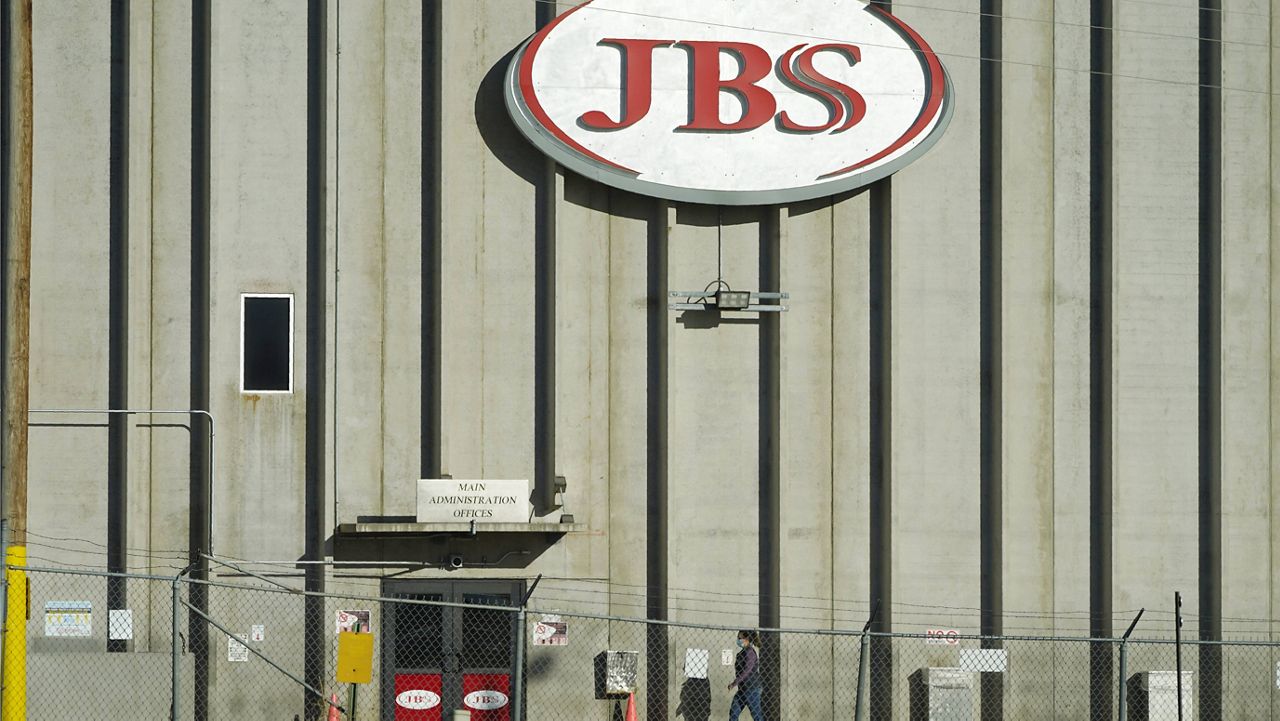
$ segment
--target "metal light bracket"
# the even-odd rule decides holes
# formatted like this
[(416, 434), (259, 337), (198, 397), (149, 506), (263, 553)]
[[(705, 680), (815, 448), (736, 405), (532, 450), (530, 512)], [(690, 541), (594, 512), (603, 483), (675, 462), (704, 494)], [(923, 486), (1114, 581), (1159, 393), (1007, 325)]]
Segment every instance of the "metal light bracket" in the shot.
[[(789, 293), (782, 292), (748, 293), (744, 291), (728, 291), (722, 289), (698, 291), (671, 291), (668, 296), (672, 299), (684, 299), (684, 302), (671, 302), (668, 307), (672, 311), (729, 311), (755, 313), (786, 312), (790, 309), (776, 301), (790, 300)], [(749, 298), (749, 302), (743, 304), (742, 296)], [(774, 301), (769, 303), (760, 303), (756, 301)]]

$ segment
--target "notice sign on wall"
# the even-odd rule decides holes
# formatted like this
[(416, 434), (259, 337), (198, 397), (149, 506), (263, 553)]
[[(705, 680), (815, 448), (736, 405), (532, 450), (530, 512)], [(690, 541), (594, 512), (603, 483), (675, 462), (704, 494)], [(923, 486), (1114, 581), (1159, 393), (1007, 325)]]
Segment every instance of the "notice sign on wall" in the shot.
[(453, 523), (474, 521), (484, 523), (527, 523), (531, 514), (529, 480), (442, 480), (426, 479), (418, 481), (417, 500), (417, 520), (421, 523)]
[(567, 624), (560, 615), (544, 615), (533, 627), (532, 631), (533, 643), (537, 646), (568, 646)]
[(372, 632), (371, 619), (371, 610), (336, 610), (335, 615), (335, 636), (344, 632), (363, 632), (368, 633)]
[(92, 603), (85, 601), (50, 601), (45, 603), (44, 611), (45, 617), (45, 637), (90, 637), (92, 633)]
[(228, 637), (228, 662), (248, 662), (249, 658), (249, 652), (246, 644), (248, 639), (246, 635), (241, 634), (236, 637)]

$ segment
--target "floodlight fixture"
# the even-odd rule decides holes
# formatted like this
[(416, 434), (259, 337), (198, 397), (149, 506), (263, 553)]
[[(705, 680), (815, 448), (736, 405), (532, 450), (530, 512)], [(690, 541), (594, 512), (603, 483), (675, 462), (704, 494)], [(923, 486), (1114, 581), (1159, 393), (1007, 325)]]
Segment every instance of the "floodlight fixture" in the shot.
[(674, 301), (669, 303), (669, 309), (679, 311), (723, 311), (754, 313), (786, 312), (789, 307), (780, 303), (789, 299), (789, 293), (781, 292), (763, 292), (735, 291), (723, 284), (718, 290), (688, 291), (671, 291), (668, 296)]

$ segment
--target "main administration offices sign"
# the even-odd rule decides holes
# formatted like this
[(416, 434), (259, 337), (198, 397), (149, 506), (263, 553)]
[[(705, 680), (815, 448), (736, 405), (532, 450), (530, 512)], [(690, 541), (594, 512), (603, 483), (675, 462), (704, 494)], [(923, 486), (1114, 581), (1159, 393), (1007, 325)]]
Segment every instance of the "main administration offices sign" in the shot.
[(928, 150), (944, 131), (951, 113), (950, 85), (942, 62), (919, 33), (882, 8), (854, 0), (590, 0), (558, 16), (516, 52), (507, 73), (506, 104), (518, 128), (538, 148), (574, 172), (619, 188), (666, 199), (726, 205), (782, 203), (816, 198), (854, 189), (895, 172)]

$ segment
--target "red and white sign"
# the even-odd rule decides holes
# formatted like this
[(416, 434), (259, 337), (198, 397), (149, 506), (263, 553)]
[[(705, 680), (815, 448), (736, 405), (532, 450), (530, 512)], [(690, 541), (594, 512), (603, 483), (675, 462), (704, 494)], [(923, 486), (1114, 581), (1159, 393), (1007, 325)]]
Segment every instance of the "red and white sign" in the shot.
[(573, 171), (619, 188), (668, 199), (734, 205), (790, 202), (840, 193), (891, 174), (921, 155), (942, 135), (951, 112), (950, 85), (942, 63), (921, 35), (887, 11), (859, 0), (608, 0), (590, 0), (560, 15), (516, 52), (507, 74), (507, 107), (522, 133), (547, 154)]
[(957, 630), (949, 629), (927, 629), (925, 633), (925, 643), (931, 645), (949, 645), (953, 646), (959, 644), (959, 634)]
[(544, 615), (533, 627), (532, 632), (534, 646), (568, 646), (567, 624), (560, 615)]
[(442, 721), (441, 697), (442, 691), (442, 676), (438, 674), (396, 674), (394, 680), (395, 701), (394, 716), (395, 721)]
[(505, 674), (464, 674), (462, 678), (463, 706), (471, 712), (471, 721), (509, 721), (510, 717), (509, 691), (510, 687), (510, 676)]

